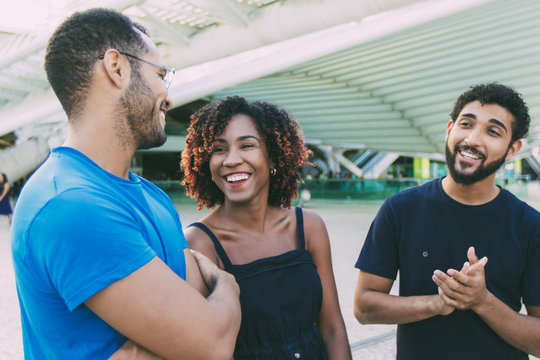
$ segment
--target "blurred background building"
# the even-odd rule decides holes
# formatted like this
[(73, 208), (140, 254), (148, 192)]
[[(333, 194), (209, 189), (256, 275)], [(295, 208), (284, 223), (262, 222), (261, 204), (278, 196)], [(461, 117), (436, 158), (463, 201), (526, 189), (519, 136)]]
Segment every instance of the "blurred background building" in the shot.
[(540, 169), (540, 2), (533, 0), (154, 0), (79, 1), (49, 0), (27, 0), (2, 4), (4, 16), (27, 18), (34, 13), (35, 21), (6, 26), (0, 17), (0, 150), (0, 168), (12, 182), (23, 181), (48, 155), (50, 148), (61, 145), (67, 135), (67, 119), (48, 83), (43, 68), (43, 60), (48, 39), (58, 24), (74, 11), (99, 6), (118, 9), (147, 27), (162, 55), (164, 65), (178, 69), (169, 92), (175, 106), (167, 115), (168, 141), (160, 148), (138, 152), (133, 160), (132, 170), (171, 189), (179, 189), (179, 159), (190, 114), (209, 101), (233, 95), (276, 103), (295, 115), (314, 154), (313, 167), (305, 167), (302, 174), (312, 194), (353, 197), (357, 194), (394, 192), (444, 174), (444, 132), (455, 98), (473, 84), (498, 82), (515, 87), (524, 97), (530, 108), (532, 123), (529, 139), (515, 160), (505, 165), (498, 175), (501, 184), (537, 179)]

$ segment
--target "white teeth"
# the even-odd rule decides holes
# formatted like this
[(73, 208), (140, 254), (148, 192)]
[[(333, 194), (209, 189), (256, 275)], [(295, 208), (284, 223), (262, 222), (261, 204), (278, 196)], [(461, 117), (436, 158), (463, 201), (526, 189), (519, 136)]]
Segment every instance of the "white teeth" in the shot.
[(467, 159), (474, 160), (479, 160), (480, 158), (480, 157), (472, 153), (463, 151), (462, 150), (461, 155)]
[(226, 179), (229, 182), (235, 182), (244, 180), (248, 178), (249, 176), (248, 174), (244, 173), (242, 174), (235, 174), (227, 176)]

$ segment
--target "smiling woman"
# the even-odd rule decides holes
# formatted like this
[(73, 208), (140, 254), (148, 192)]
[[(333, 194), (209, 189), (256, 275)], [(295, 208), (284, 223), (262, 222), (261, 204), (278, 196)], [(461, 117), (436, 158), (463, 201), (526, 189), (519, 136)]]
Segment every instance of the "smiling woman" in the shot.
[[(218, 138), (210, 159), (209, 166), (213, 181), (229, 200), (236, 201), (246, 201), (260, 193), (268, 193), (268, 188), (270, 181), (270, 170), (276, 167), (269, 159), (266, 147), (251, 117), (243, 114), (237, 114), (232, 116), (224, 132)], [(251, 184), (249, 190), (245, 189)]]
[(286, 111), (266, 102), (249, 102), (239, 97), (231, 97), (207, 105), (192, 116), (182, 160), (186, 190), (189, 195), (197, 199), (200, 208), (219, 206), (212, 213), (188, 227), (184, 234), (190, 246), (206, 255), (220, 267), (234, 275), (240, 287), (242, 322), (234, 353), (235, 360), (324, 359), (351, 359), (347, 337), (339, 306), (331, 261), (328, 235), (322, 219), (313, 212), (291, 207), (292, 198), (297, 195), (298, 169), (306, 163), (309, 152), (305, 147), (303, 138), (296, 122)]
[(243, 115), (250, 118), (255, 128), (260, 141), (263, 141), (268, 156), (277, 171), (271, 182), (268, 202), (273, 205), (289, 207), (294, 196), (297, 196), (297, 181), (301, 180), (297, 170), (307, 161), (310, 152), (304, 147), (304, 142), (297, 124), (286, 111), (266, 102), (248, 103), (245, 99), (238, 97), (229, 97), (224, 100), (211, 103), (192, 115), (191, 122), (186, 139), (186, 147), (182, 154), (182, 166), (185, 176), (186, 193), (198, 200), (200, 208), (205, 207), (212, 208), (216, 205), (222, 205), (224, 201), (224, 194), (213, 180), (209, 165), (211, 155), (220, 151), (223, 139), (219, 139), (233, 116)]

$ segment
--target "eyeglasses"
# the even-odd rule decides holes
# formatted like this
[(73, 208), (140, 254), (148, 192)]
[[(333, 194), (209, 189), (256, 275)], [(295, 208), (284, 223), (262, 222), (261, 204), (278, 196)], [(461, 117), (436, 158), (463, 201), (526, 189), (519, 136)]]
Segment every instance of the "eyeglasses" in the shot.
[[(174, 68), (170, 69), (160, 65), (154, 63), (139, 57), (126, 52), (118, 51), (119, 53), (136, 59), (156, 67), (160, 69), (164, 72), (162, 79), (167, 89), (169, 88), (172, 82), (173, 78), (175, 74), (175, 70)], [(98, 59), (103, 59), (105, 55), (101, 55)]]

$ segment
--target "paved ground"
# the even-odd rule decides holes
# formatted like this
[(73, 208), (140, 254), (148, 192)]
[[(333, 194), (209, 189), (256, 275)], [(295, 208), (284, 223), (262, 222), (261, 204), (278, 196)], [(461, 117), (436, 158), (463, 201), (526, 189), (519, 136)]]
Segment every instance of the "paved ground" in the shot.
[(9, 225), (6, 217), (0, 215), (0, 359), (4, 360), (13, 359), (22, 359), (22, 346), (20, 316), (15, 288), (15, 284), (11, 257), (9, 237)]
[[(326, 203), (313, 201), (308, 203), (304, 206), (318, 212), (326, 222), (332, 245), (332, 257), (341, 306), (353, 352), (354, 359), (385, 360), (395, 359), (395, 326), (389, 325), (359, 325), (353, 317), (353, 296), (357, 272), (353, 267), (370, 224), (382, 202), (358, 202)], [(0, 217), (0, 360), (23, 360), (20, 320), (11, 259), (10, 255), (9, 234), (9, 225), (5, 217)], [(183, 224), (187, 225), (201, 217), (205, 213), (197, 212), (195, 204), (177, 204)], [(540, 207), (540, 189), (540, 185), (534, 185), (529, 192), (529, 202), (539, 210)], [(392, 292), (396, 293), (395, 286)]]

